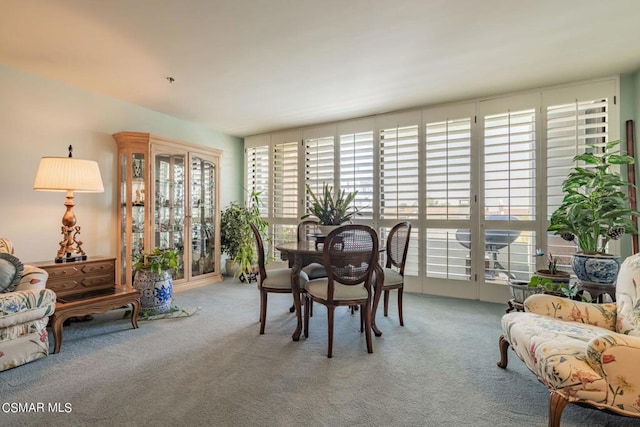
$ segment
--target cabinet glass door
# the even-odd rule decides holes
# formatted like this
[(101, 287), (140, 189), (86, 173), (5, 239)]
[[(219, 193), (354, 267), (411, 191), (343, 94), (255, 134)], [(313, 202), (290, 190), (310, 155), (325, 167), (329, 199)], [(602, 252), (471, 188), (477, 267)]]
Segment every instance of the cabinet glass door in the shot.
[(191, 160), (190, 183), (191, 225), (191, 277), (217, 272), (216, 258), (215, 237), (216, 210), (217, 212), (215, 187), (216, 183), (216, 166), (214, 162), (200, 156), (192, 155)]
[(184, 264), (185, 259), (184, 250), (185, 189), (185, 154), (167, 154), (161, 153), (155, 155), (155, 176), (154, 243), (155, 247), (163, 249), (175, 249), (178, 253), (178, 266), (174, 279), (181, 279), (185, 277)]
[(120, 266), (119, 279), (121, 283), (128, 283), (132, 273), (132, 261), (136, 255), (144, 251), (145, 221), (145, 177), (144, 173), (145, 163), (145, 153), (126, 152), (121, 155), (120, 162), (120, 216), (121, 220), (120, 227), (120, 234), (121, 249), (120, 257), (122, 261)]

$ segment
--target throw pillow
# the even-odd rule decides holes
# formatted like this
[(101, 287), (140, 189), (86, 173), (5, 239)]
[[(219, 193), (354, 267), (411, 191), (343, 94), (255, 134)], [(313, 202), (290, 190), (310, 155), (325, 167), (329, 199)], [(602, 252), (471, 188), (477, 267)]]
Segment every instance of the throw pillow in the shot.
[(23, 274), (24, 266), (17, 257), (7, 253), (0, 253), (0, 293), (12, 292), (17, 286)]

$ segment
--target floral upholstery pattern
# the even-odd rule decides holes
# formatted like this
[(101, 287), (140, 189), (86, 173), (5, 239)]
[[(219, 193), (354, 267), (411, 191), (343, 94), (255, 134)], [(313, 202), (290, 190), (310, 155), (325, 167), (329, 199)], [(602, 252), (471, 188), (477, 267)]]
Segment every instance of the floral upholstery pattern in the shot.
[[(49, 342), (46, 328), (50, 316), (54, 313), (56, 296), (52, 290), (45, 288), (48, 276), (46, 271), (34, 266), (24, 265), (23, 275), (15, 291), (0, 294), (0, 372), (49, 355)], [(9, 239), (0, 238), (0, 252), (13, 253), (13, 247)]]
[(616, 302), (603, 304), (587, 303), (545, 294), (530, 295), (524, 302), (525, 312), (514, 312), (504, 315), (502, 319), (503, 335), (501, 339), (502, 360), (498, 365), (506, 368), (506, 349), (510, 345), (531, 372), (551, 391), (550, 410), (550, 425), (558, 425), (563, 405), (552, 400), (559, 396), (568, 402), (580, 402), (628, 416), (640, 417), (640, 352), (640, 253), (626, 259), (622, 265), (616, 284)]

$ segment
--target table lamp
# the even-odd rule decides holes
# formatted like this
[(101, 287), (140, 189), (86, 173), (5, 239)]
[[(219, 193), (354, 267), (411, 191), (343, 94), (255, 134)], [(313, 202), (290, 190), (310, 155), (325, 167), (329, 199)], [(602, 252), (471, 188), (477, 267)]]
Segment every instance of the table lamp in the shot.
[(77, 235), (80, 234), (80, 226), (76, 226), (76, 218), (73, 212), (74, 200), (74, 192), (103, 192), (104, 190), (98, 164), (94, 161), (77, 159), (72, 157), (72, 146), (69, 144), (69, 157), (45, 157), (41, 158), (33, 186), (34, 190), (47, 191), (66, 191), (66, 211), (62, 218), (61, 234), (64, 236), (54, 262), (59, 263), (87, 260), (87, 257), (81, 246), (83, 242), (77, 239)]

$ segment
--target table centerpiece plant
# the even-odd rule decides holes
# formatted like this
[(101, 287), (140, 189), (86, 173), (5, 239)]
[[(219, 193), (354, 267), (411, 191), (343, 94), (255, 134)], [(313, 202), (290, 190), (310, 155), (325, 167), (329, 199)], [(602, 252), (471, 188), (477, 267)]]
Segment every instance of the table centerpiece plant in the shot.
[(306, 187), (306, 191), (312, 201), (308, 208), (308, 213), (301, 217), (302, 220), (311, 217), (317, 218), (320, 229), (324, 235), (328, 235), (330, 230), (347, 222), (352, 220), (355, 215), (359, 215), (361, 208), (354, 207), (353, 203), (359, 191), (349, 192), (343, 189), (338, 191), (337, 195), (334, 197), (333, 187), (324, 182), (322, 192), (317, 195), (307, 183)]
[[(610, 169), (614, 166), (634, 164), (634, 158), (619, 151), (620, 140), (599, 144), (589, 144), (585, 152), (574, 157), (574, 163), (583, 162), (585, 166), (576, 165), (562, 184), (564, 195), (562, 203), (551, 215), (548, 230), (568, 241), (574, 241), (581, 250), (573, 256), (572, 267), (579, 279), (587, 282), (614, 283), (620, 263), (620, 258), (607, 253), (607, 244), (612, 240), (620, 239), (624, 233), (636, 233), (636, 226), (632, 216), (639, 216), (640, 212), (630, 209), (628, 191), (632, 184), (622, 178), (619, 172)], [(593, 256), (603, 263), (593, 270), (588, 265), (594, 265)]]

